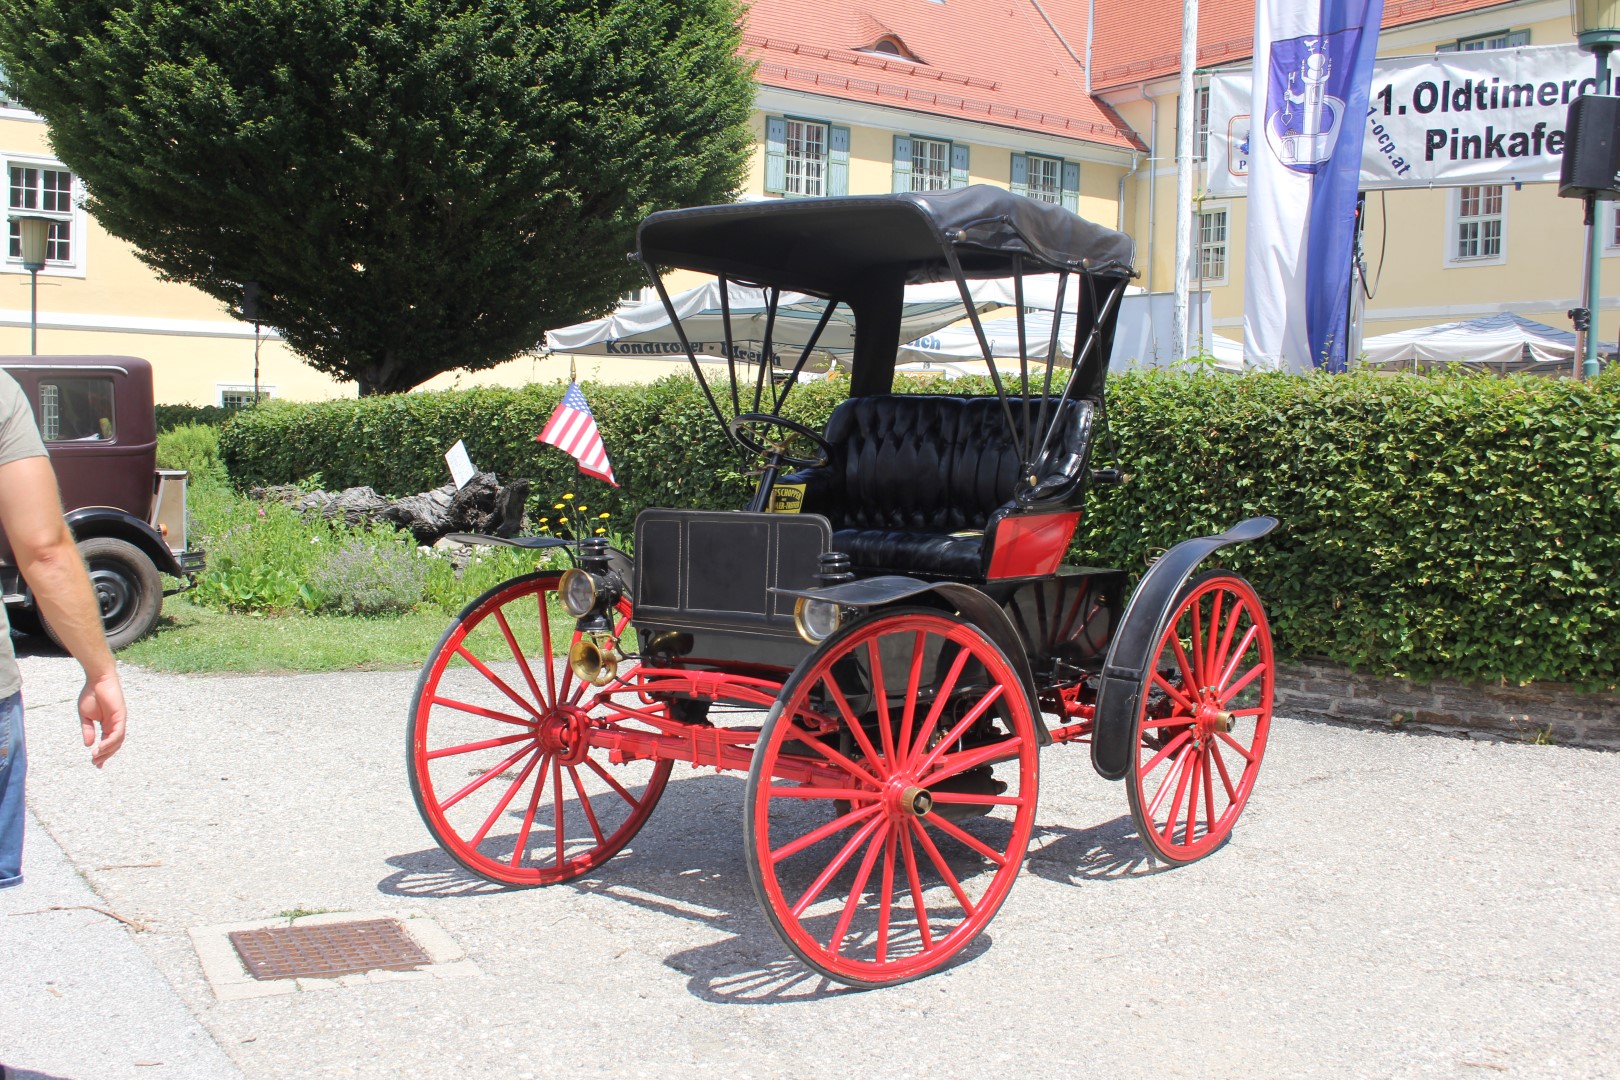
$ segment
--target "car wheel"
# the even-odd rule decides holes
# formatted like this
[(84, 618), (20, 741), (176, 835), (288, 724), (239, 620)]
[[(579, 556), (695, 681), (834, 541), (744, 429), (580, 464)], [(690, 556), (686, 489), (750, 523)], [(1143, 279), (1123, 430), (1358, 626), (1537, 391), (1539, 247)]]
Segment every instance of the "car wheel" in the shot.
[[(142, 638), (154, 628), (161, 613), (162, 593), (159, 571), (140, 549), (125, 541), (110, 537), (92, 537), (79, 542), (78, 547), (83, 558), (102, 614), (104, 632), (110, 649), (118, 650)], [(59, 645), (63, 644), (50, 622), (42, 617), (46, 633)]]

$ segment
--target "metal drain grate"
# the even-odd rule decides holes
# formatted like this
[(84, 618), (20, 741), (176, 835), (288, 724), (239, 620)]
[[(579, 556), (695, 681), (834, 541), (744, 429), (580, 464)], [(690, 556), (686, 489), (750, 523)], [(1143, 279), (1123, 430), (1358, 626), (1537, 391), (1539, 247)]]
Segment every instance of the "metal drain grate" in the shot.
[(253, 979), (329, 978), (375, 970), (408, 970), (431, 963), (431, 959), (395, 920), (381, 919), (307, 926), (293, 926), (231, 932), (228, 937)]

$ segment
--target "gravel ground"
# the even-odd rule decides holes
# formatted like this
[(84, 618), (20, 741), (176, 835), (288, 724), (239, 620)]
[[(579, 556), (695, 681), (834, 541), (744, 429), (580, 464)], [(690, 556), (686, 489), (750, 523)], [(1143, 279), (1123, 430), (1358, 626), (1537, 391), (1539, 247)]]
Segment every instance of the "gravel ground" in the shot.
[[(97, 1020), (131, 993), (154, 1001), (153, 1023), (183, 1041), (188, 1010), (247, 1077), (829, 1076), (1099, 1075), (1600, 1076), (1620, 1073), (1620, 754), (1354, 730), (1278, 719), (1256, 793), (1230, 845), (1200, 863), (1168, 871), (1146, 862), (1134, 837), (1123, 787), (1096, 779), (1083, 748), (1045, 752), (1036, 838), (1026, 869), (999, 916), (953, 969), (896, 989), (854, 994), (810, 977), (788, 959), (755, 906), (741, 851), (742, 778), (678, 766), (663, 802), (631, 849), (592, 878), (544, 890), (505, 892), (467, 879), (434, 848), (412, 806), (404, 771), (404, 719), (413, 673), (198, 678), (127, 671), (133, 735), (106, 771), (89, 768), (71, 711), (76, 668), (63, 658), (25, 657), (34, 812), (107, 908), (148, 927), (136, 933), (91, 912), (59, 913), (77, 933), (119, 937), (118, 948), (62, 950), (59, 966), (0, 967), (0, 1061), (77, 1080), (122, 1077), (132, 1051)], [(187, 928), (259, 920), (300, 908), (429, 915), (465, 948), (483, 975), (465, 979), (369, 985), (226, 1003), (214, 1000), (187, 935)], [(43, 980), (106, 988), (109, 1004), (73, 1018), (37, 1020)], [(153, 965), (186, 1009), (162, 1012), (168, 993), (159, 983), (102, 979), (110, 964)], [(176, 1054), (131, 1073), (144, 1077), (210, 1075)], [(0, 911), (28, 910), (28, 891), (61, 892), (34, 879)]]

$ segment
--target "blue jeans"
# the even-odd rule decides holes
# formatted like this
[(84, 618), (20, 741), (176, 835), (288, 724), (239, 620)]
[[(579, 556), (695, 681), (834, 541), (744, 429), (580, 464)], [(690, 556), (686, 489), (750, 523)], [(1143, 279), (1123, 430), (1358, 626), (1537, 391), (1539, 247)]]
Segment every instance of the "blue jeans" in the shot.
[(26, 766), (22, 699), (20, 692), (0, 701), (0, 890), (22, 884), (21, 863), (25, 812), (24, 789)]

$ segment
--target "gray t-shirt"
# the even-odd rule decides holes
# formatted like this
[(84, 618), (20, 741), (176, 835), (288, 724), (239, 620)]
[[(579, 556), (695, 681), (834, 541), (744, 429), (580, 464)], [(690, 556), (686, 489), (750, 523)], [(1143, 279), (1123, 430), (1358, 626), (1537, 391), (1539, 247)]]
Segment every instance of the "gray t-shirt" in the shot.
[[(0, 465), (27, 458), (47, 456), (35, 418), (23, 390), (8, 372), (0, 370)], [(4, 605), (0, 603), (0, 700), (19, 692), (21, 682), (10, 637), (9, 626), (3, 611)]]

